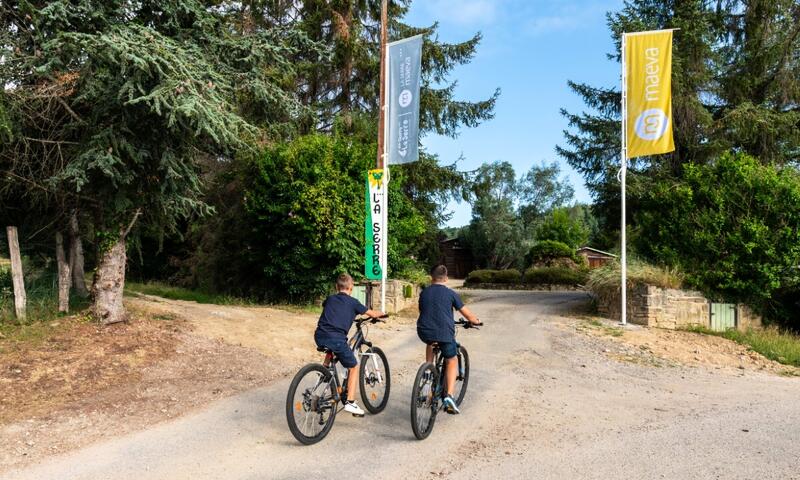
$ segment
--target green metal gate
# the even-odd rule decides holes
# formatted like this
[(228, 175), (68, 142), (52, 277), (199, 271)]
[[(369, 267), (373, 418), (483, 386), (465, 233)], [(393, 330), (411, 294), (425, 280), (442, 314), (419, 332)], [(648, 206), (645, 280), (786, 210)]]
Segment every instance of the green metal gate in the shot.
[(724, 331), (730, 329), (735, 329), (737, 325), (737, 310), (735, 304), (719, 303), (711, 303), (710, 307), (710, 329), (716, 331)]

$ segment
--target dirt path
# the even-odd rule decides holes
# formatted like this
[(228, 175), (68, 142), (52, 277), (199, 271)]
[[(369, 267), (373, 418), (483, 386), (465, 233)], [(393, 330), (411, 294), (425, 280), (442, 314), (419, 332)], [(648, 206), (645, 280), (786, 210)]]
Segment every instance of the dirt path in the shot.
[[(562, 316), (586, 300), (582, 293), (489, 292), (473, 298), (472, 308), (490, 325), (479, 332), (463, 332), (459, 338), (469, 349), (474, 368), (462, 416), (442, 416), (429, 440), (416, 442), (408, 424), (410, 385), (422, 354), (411, 323), (373, 332), (375, 341), (389, 353), (393, 384), (391, 402), (384, 414), (358, 419), (341, 414), (328, 438), (317, 446), (301, 447), (289, 434), (283, 412), (289, 378), (215, 403), (196, 413), (144, 431), (97, 444), (22, 471), (0, 473), (2, 479), (259, 479), (329, 478), (334, 470), (345, 469), (347, 478), (556, 478), (720, 478), (799, 479), (800, 452), (796, 442), (800, 435), (800, 380), (751, 370), (686, 367), (673, 362), (657, 363), (621, 361), (609, 354), (615, 344), (611, 339), (576, 332), (573, 319)], [(285, 340), (305, 347), (309, 339), (294, 337)]]

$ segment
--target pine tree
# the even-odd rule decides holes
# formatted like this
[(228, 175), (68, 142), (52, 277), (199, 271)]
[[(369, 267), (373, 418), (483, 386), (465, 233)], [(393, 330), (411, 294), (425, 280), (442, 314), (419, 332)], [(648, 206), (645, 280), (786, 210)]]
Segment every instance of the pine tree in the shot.
[(37, 193), (45, 204), (52, 198), (76, 208), (92, 221), (96, 234), (98, 265), (92, 289), (95, 315), (108, 324), (123, 319), (122, 294), (125, 278), (126, 240), (139, 231), (175, 232), (181, 220), (210, 212), (202, 197), (201, 162), (234, 156), (266, 138), (265, 125), (278, 127), (302, 117), (307, 109), (293, 96), (294, 67), (290, 59), (301, 52), (317, 53), (320, 49), (294, 28), (265, 29), (244, 34), (226, 28), (225, 8), (212, 8), (195, 0), (129, 2), (125, 1), (63, 0), (48, 2), (4, 2), (0, 7), (0, 81), (5, 87), (1, 103), (10, 120), (10, 140), (0, 145), (0, 168), (3, 182), (23, 182), (29, 194)]

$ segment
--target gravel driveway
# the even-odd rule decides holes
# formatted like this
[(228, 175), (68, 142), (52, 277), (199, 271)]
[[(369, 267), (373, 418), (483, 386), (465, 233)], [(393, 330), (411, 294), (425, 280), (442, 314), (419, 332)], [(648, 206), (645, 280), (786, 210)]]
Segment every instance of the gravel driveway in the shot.
[(442, 415), (429, 439), (421, 442), (413, 438), (409, 421), (410, 386), (424, 351), (411, 325), (405, 325), (381, 342), (392, 368), (393, 388), (389, 405), (384, 413), (359, 419), (340, 414), (329, 437), (312, 447), (299, 446), (287, 429), (283, 408), (290, 378), (218, 402), (205, 409), (148, 430), (100, 443), (22, 471), (0, 474), (3, 479), (115, 479), (295, 479), (340, 477), (354, 479), (478, 478), (483, 479), (673, 478), (678, 479), (800, 479), (800, 379), (755, 372), (740, 373), (693, 367), (648, 365), (616, 361), (603, 354), (607, 341), (564, 328), (567, 313), (586, 300), (585, 294), (550, 292), (473, 292), (472, 307), (487, 324), (483, 330), (461, 332), (458, 339), (469, 349), (473, 373), (460, 417)]

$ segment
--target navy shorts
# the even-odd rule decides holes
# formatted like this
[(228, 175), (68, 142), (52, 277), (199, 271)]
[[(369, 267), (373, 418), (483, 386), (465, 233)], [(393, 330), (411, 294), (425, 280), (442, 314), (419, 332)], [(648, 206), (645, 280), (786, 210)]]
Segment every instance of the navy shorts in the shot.
[(455, 357), (458, 351), (458, 343), (454, 341), (450, 342), (446, 342), (438, 341), (435, 342), (431, 341), (424, 341), (428, 344), (437, 343), (440, 350), (442, 354), (445, 359), (449, 359)]
[(342, 338), (338, 338), (319, 335), (315, 335), (315, 341), (318, 347), (324, 347), (330, 349), (344, 368), (352, 368), (358, 365), (357, 360), (353, 352), (347, 344), (347, 340)]

